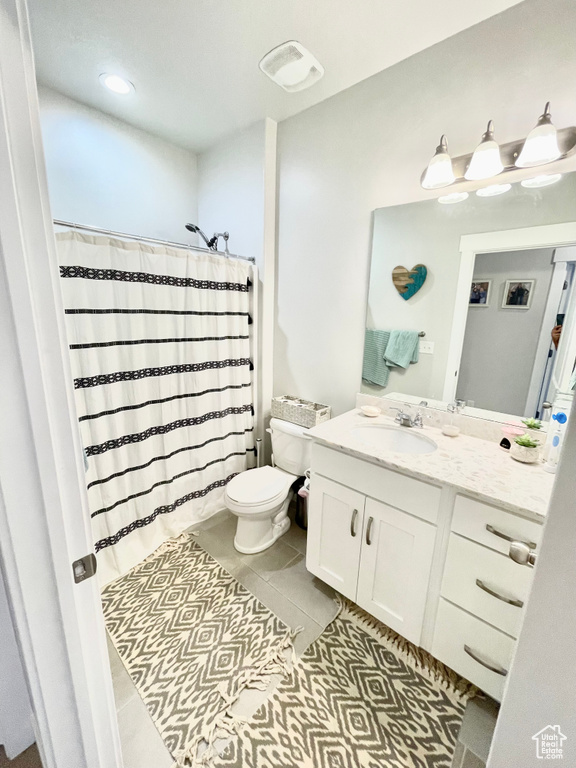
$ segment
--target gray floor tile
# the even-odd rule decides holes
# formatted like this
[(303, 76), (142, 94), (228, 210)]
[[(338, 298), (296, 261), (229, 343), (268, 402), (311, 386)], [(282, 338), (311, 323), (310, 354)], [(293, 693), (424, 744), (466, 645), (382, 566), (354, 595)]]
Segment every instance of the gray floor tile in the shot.
[(300, 555), (281, 570), (270, 577), (269, 583), (290, 600), (315, 621), (323, 627), (327, 626), (335, 617), (337, 610), (335, 599), (335, 591), (330, 587), (307, 571), (304, 556)]
[(217, 524), (212, 527), (204, 529), (200, 529), (199, 535), (195, 537), (195, 540), (232, 575), (236, 575), (236, 571), (243, 565), (240, 554), (235, 550), (233, 542), (236, 528), (236, 517), (226, 517)]
[(11, 761), (7, 759), (3, 746), (0, 746), (0, 768), (42, 768), (42, 764), (36, 744), (35, 743)]
[(241, 555), (240, 558), (243, 564), (247, 565), (265, 580), (268, 581), (273, 574), (281, 570), (297, 557), (299, 557), (299, 552), (295, 549), (284, 542), (285, 538), (284, 535), (269, 548), (263, 552), (251, 555)]
[(125, 768), (171, 768), (174, 762), (163, 741), (155, 727), (142, 700), (137, 696), (128, 702), (118, 713), (118, 722)]
[(307, 536), (306, 532), (302, 529), (292, 520), (291, 526), (287, 533), (283, 536), (281, 540), (295, 549), (302, 554), (306, 554), (306, 548)]
[(135, 696), (139, 695), (133, 682), (108, 635), (107, 636), (107, 641), (113, 685), (116, 708), (117, 712), (123, 707)]
[(297, 655), (301, 655), (305, 649), (324, 631), (320, 624), (315, 621), (284, 595), (259, 576), (250, 568), (244, 565), (241, 570), (236, 573), (235, 577), (263, 604), (277, 616), (289, 627), (294, 630), (300, 626), (304, 629), (295, 637), (294, 644)]

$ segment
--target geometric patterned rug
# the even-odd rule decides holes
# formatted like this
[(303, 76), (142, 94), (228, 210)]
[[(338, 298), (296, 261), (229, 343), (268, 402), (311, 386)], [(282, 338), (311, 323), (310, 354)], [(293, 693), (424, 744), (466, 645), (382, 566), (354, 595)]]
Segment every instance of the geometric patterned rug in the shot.
[(351, 603), (346, 602), (340, 614), (296, 664), (291, 675), (259, 710), (251, 721), (237, 728), (237, 735), (214, 764), (220, 768), (445, 768), (450, 766), (467, 699), (478, 692), (476, 688), (422, 650), (417, 648)]
[[(235, 721), (229, 717), (229, 709), (244, 689), (264, 687), (272, 674), (287, 674), (292, 647), (292, 632), (197, 544), (191, 536), (185, 535), (166, 542), (148, 558), (125, 575), (105, 587), (102, 594), (103, 611), (108, 632), (156, 727), (178, 765), (195, 765), (198, 746), (203, 742), (211, 746), (217, 734), (227, 734)], [(208, 759), (212, 750), (208, 749), (203, 759)]]

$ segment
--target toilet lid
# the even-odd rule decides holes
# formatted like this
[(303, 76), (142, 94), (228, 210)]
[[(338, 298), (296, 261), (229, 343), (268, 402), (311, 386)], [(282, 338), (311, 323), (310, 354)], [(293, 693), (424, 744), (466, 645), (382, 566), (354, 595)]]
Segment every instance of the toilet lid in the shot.
[(248, 470), (240, 473), (229, 482), (226, 489), (226, 493), (231, 499), (240, 504), (252, 505), (264, 503), (284, 493), (290, 486), (295, 478), (282, 471), (270, 466), (265, 466), (257, 469)]

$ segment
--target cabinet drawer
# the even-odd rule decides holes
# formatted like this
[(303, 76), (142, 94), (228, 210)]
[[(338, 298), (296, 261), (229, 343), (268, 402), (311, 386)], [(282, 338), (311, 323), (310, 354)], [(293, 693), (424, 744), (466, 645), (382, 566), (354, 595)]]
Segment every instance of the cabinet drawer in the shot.
[[(442, 596), (514, 637), (518, 636), (523, 607), (529, 594), (533, 573), (532, 569), (519, 565), (506, 556), (477, 544), (456, 534), (451, 533), (448, 552), (441, 592)], [(505, 601), (510, 599), (514, 604)]]
[(455, 502), (452, 530), (453, 531), (504, 554), (508, 555), (510, 542), (487, 529), (489, 525), (496, 531), (515, 540), (533, 544), (539, 544), (542, 533), (542, 526), (538, 523), (526, 519), (484, 503), (462, 495), (457, 495)]
[(507, 635), (441, 598), (440, 600), (432, 649), (433, 655), (497, 700), (501, 700), (506, 676), (488, 668), (488, 665), (507, 673), (509, 669), (515, 645), (515, 641)]
[(437, 523), (441, 492), (439, 487), (375, 465), (366, 460), (359, 459), (329, 448), (315, 442), (312, 447), (311, 467), (313, 472), (348, 486), (370, 497), (432, 523)]

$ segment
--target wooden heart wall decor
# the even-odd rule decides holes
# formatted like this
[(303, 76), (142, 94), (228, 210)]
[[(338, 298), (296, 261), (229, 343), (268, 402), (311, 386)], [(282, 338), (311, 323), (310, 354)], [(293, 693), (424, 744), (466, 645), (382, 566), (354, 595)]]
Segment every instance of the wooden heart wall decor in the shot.
[(426, 280), (427, 274), (427, 267), (421, 263), (409, 270), (402, 266), (395, 267), (392, 272), (392, 277), (393, 283), (402, 298), (408, 300), (420, 290)]

